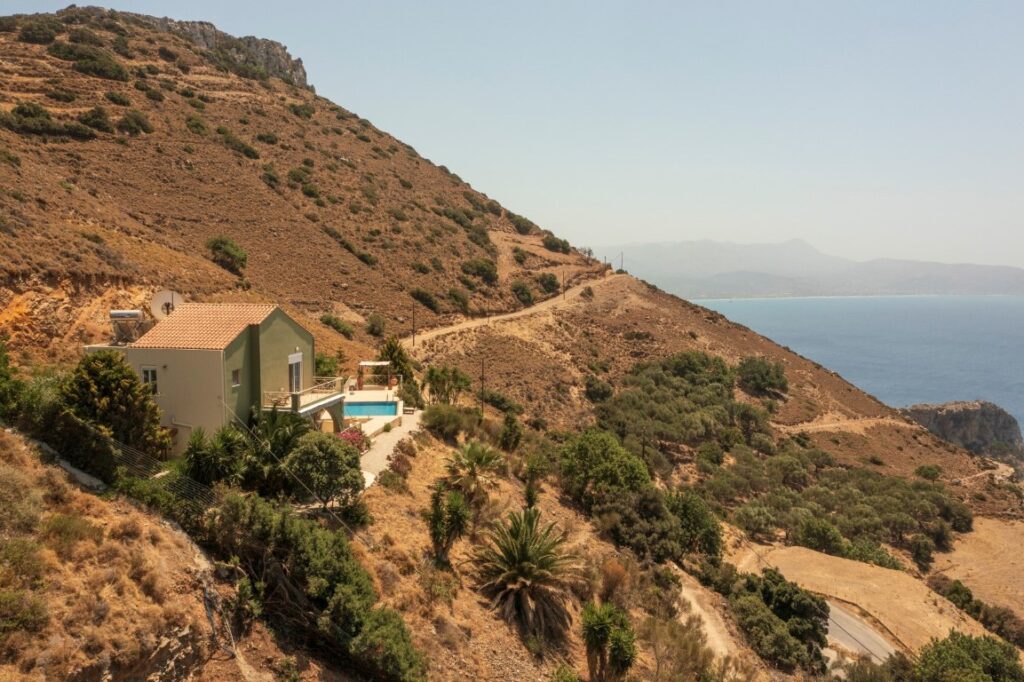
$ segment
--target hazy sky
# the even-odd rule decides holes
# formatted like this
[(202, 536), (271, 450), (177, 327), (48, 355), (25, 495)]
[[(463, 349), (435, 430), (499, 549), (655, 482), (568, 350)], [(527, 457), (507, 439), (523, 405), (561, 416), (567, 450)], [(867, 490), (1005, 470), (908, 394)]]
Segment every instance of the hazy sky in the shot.
[[(276, 38), (302, 58), (317, 92), (365, 117), (508, 206), (580, 245), (705, 238), (745, 242), (804, 238), (826, 251), (855, 258), (885, 256), (1024, 265), (1024, 3), (1018, 1), (736, 2), (382, 2), (122, 1), (113, 7), (184, 19), (208, 19), (230, 33)], [(4, 0), (1, 12), (48, 11), (68, 3)]]

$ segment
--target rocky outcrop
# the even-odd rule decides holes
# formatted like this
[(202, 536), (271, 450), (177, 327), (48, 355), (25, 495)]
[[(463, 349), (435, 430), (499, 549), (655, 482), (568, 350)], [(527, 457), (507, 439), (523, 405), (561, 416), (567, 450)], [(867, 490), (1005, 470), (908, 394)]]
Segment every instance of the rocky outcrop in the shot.
[(200, 21), (180, 21), (164, 17), (160, 18), (143, 15), (131, 15), (160, 31), (173, 33), (183, 36), (207, 52), (211, 59), (231, 71), (247, 77), (278, 77), (297, 86), (312, 89), (307, 80), (307, 76), (301, 59), (292, 57), (284, 45), (276, 41), (249, 36), (238, 38), (219, 30), (212, 23)]
[(1024, 440), (1018, 422), (1013, 416), (997, 405), (984, 401), (972, 401), (937, 404), (921, 404), (902, 409), (902, 413), (943, 439), (979, 454), (983, 454), (1007, 463), (1020, 470), (1024, 467)]

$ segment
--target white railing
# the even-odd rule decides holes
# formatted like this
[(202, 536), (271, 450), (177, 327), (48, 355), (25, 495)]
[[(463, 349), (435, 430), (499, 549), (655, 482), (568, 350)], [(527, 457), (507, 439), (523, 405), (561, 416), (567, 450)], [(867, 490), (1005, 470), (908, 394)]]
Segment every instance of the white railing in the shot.
[(263, 405), (267, 408), (274, 407), (296, 411), (303, 406), (318, 401), (327, 396), (343, 392), (346, 384), (346, 377), (314, 377), (314, 385), (299, 392), (281, 391), (263, 391)]

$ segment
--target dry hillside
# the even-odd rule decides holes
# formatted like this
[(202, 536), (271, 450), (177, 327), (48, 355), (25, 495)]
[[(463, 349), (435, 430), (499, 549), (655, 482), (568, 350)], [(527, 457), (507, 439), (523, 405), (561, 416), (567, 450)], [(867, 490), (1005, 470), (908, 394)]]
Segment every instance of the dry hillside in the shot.
[[(453, 173), (294, 80), (296, 65), (278, 44), (197, 36), (180, 25), (106, 10), (69, 8), (55, 15), (0, 19), (0, 327), (22, 363), (66, 363), (79, 355), (81, 343), (106, 338), (108, 309), (145, 307), (153, 291), (170, 287), (195, 300), (269, 300), (283, 305), (314, 332), (322, 349), (343, 349), (352, 361), (373, 352), (377, 340), (364, 326), (374, 312), (422, 364), (458, 365), (480, 385), (521, 403), (530, 438), (579, 430), (595, 422), (595, 407), (584, 390), (590, 376), (615, 389), (634, 364), (693, 349), (724, 358), (731, 365), (753, 355), (781, 363), (790, 387), (770, 403), (772, 437), (798, 437), (831, 453), (839, 465), (909, 479), (925, 464), (979, 517), (977, 535), (958, 535), (955, 552), (939, 556), (936, 564), (992, 602), (1013, 608), (1020, 592), (1004, 586), (1011, 574), (987, 561), (991, 544), (1020, 538), (1021, 494), (1003, 467), (940, 440), (834, 373), (713, 312), (678, 299), (624, 273), (618, 275), (477, 191)], [(10, 435), (0, 439), (1, 480), (22, 480), (42, 525), (23, 531), (39, 541), (50, 617), (34, 637), (7, 644), (11, 672), (64, 676), (101, 660), (112, 670), (131, 672), (163, 650), (162, 638), (174, 636), (188, 652), (166, 662), (183, 661), (200, 680), (273, 679), (284, 647), (259, 623), (230, 657), (210, 643), (200, 557), (187, 539), (122, 501), (105, 501), (74, 489)], [(545, 679), (562, 660), (581, 672), (587, 663), (577, 627), (558, 657), (537, 658), (509, 626), (492, 613), (465, 566), (475, 535), (459, 541), (453, 552), (454, 585), (431, 569), (424, 513), (450, 447), (423, 435), (403, 492), (376, 486), (364, 495), (374, 522), (353, 539), (362, 564), (373, 573), (382, 602), (401, 612), (435, 679)], [(780, 544), (761, 547), (805, 587), (850, 604), (909, 650), (950, 623), (972, 633), (982, 628), (929, 590), (913, 567), (900, 573)], [(782, 677), (755, 658), (721, 596), (684, 574), (677, 598), (702, 617), (707, 647), (719, 655), (734, 653), (765, 676)], [(592, 572), (611, 556), (629, 565), (631, 555), (605, 538), (549, 476), (537, 505), (564, 529)], [(40, 529), (56, 514), (85, 519), (84, 538), (60, 556)], [(495, 518), (522, 504), (523, 488), (510, 470), (498, 482), (484, 517)], [(207, 240), (225, 235), (247, 253), (237, 273), (213, 262)], [(680, 446), (665, 487), (699, 479), (693, 448)], [(293, 652), (303, 679), (337, 679), (308, 653)], [(732, 557), (753, 571), (738, 530), (730, 528)], [(349, 339), (318, 321), (329, 312), (355, 328)], [(846, 589), (829, 592), (819, 575), (847, 571)], [(907, 585), (913, 608), (893, 609), (887, 597)], [(655, 663), (642, 647), (634, 673), (645, 680)], [(639, 616), (639, 584), (625, 606)], [(630, 564), (631, 578), (640, 581), (651, 569)], [(932, 629), (911, 627), (919, 614), (931, 619)], [(760, 400), (736, 389), (736, 402)], [(411, 337), (413, 311), (420, 334)]]
[[(546, 271), (574, 280), (601, 267), (577, 254), (543, 248), (541, 230), (358, 116), (302, 87), (274, 78), (245, 78), (255, 71), (147, 18), (92, 9), (69, 9), (54, 15), (7, 19), (0, 32), (0, 225), (4, 246), (0, 256), (0, 329), (12, 335), (14, 347), (65, 357), (81, 341), (105, 333), (103, 315), (109, 306), (139, 305), (157, 288), (174, 288), (193, 298), (243, 297), (274, 300), (314, 320), (327, 311), (360, 326), (370, 312), (383, 314), (390, 332), (409, 332), (414, 306), (419, 326), (429, 326), (461, 314), (512, 310), (520, 305), (509, 284), (522, 279), (538, 298), (544, 296), (535, 276)], [(234, 240), (249, 256), (241, 278), (214, 264), (204, 243), (218, 234)], [(70, 49), (97, 51), (113, 62), (101, 78), (65, 53)], [(27, 43), (21, 29), (33, 22), (52, 22), (51, 44)], [(75, 120), (98, 107), (104, 108), (110, 129), (85, 127)], [(464, 263), (484, 260), (496, 263), (498, 279), (490, 284)], [(436, 297), (436, 313), (409, 296), (416, 289)], [(151, 133), (118, 124), (139, 111)], [(328, 346), (340, 344), (340, 336), (323, 330)], [(512, 255), (516, 245), (523, 249), (518, 262)]]

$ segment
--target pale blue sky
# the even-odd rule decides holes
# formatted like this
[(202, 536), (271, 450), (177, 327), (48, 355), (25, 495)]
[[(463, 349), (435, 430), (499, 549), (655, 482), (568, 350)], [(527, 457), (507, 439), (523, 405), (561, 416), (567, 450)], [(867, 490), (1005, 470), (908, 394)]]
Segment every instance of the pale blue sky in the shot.
[[(828, 2), (479, 2), (221, 2), (124, 0), (114, 8), (213, 22), (229, 33), (274, 38), (302, 58), (317, 92), (373, 121), (508, 206), (580, 245), (704, 238), (746, 242), (804, 238), (826, 251), (855, 258), (884, 256), (1024, 265), (1024, 2)], [(67, 3), (4, 0), (3, 12), (52, 10)]]

